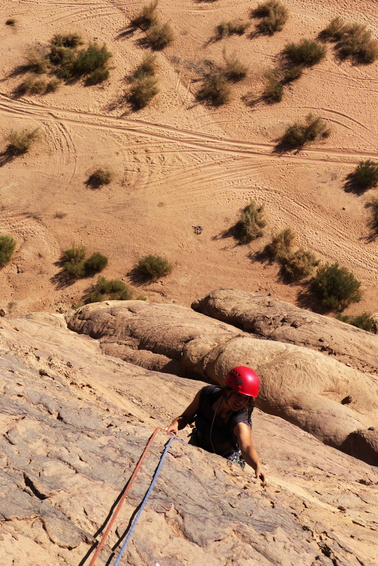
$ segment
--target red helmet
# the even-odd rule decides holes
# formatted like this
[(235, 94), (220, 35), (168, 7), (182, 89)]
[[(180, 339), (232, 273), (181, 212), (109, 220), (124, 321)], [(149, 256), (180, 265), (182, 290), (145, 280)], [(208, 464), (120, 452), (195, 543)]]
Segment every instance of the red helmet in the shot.
[(247, 396), (253, 397), (257, 397), (259, 393), (260, 380), (258, 376), (251, 368), (244, 366), (239, 366), (234, 368), (226, 375), (225, 380), (225, 385), (229, 387), (237, 392)]

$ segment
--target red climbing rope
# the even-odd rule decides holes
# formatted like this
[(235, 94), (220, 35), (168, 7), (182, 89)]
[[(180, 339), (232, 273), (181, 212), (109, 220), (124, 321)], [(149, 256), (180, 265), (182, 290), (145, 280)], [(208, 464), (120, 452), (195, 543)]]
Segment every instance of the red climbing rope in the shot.
[(103, 547), (110, 531), (127, 496), (138, 473), (149, 450), (154, 439), (159, 431), (163, 431), (164, 429), (158, 426), (154, 431), (149, 440), (139, 460), (121, 497), (105, 530), (93, 556), (88, 566), (93, 566)]

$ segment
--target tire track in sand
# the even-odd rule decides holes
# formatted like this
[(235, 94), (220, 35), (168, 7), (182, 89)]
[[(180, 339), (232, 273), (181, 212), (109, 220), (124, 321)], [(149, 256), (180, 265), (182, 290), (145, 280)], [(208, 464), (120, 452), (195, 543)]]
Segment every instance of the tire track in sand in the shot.
[(165, 125), (158, 125), (151, 122), (126, 118), (111, 117), (89, 112), (78, 112), (52, 107), (45, 107), (34, 103), (11, 99), (5, 95), (0, 93), (0, 115), (8, 113), (21, 118), (33, 117), (45, 121), (58, 121), (62, 123), (104, 130), (115, 133), (126, 132), (141, 137), (169, 143), (179, 143), (188, 148), (242, 157), (251, 155), (268, 156), (272, 159), (291, 162), (312, 163), (321, 162), (353, 165), (364, 159), (378, 159), (378, 151), (356, 151), (326, 147), (327, 148), (315, 148), (307, 147), (297, 154), (289, 153), (273, 153), (277, 144), (247, 142), (228, 138), (223, 138), (213, 135), (196, 132)]
[[(299, 154), (273, 154), (274, 144), (248, 142), (162, 125), (140, 120), (111, 117), (93, 113), (78, 112), (52, 107), (47, 108), (34, 103), (13, 100), (0, 94), (0, 114), (11, 113), (14, 118), (40, 120), (45, 124), (59, 124), (62, 137), (66, 136), (70, 126), (95, 128), (119, 135), (123, 133), (127, 134), (130, 141), (134, 135), (139, 139), (144, 139), (150, 153), (161, 153), (162, 143), (170, 151), (186, 153), (190, 152), (192, 156), (207, 155), (211, 162), (198, 163), (181, 172), (178, 168), (165, 178), (158, 180), (147, 180), (148, 190), (158, 193), (162, 187), (172, 193), (177, 190), (171, 186), (180, 183), (181, 194), (175, 196), (178, 205), (186, 204), (189, 197), (185, 194), (190, 189), (192, 197), (207, 194), (210, 184), (217, 186), (221, 182), (236, 183), (243, 173), (247, 174), (263, 166), (262, 162), (256, 164), (256, 157), (268, 165), (276, 161), (280, 163), (313, 164), (320, 162), (347, 165), (354, 165), (362, 159), (377, 159), (377, 152), (351, 151), (329, 147), (307, 148)], [(277, 206), (290, 217), (296, 218), (299, 224), (306, 222), (307, 230), (307, 240), (311, 242), (313, 249), (329, 249), (331, 255), (339, 258), (340, 263), (348, 265), (350, 260), (368, 274), (366, 280), (373, 281), (377, 279), (378, 265), (370, 249), (350, 241), (348, 230), (322, 217), (322, 226), (326, 228), (326, 235), (316, 233), (316, 214), (308, 204), (300, 203), (286, 195), (282, 195), (277, 199)], [(68, 152), (73, 151), (71, 142), (66, 138), (65, 144)], [(269, 198), (272, 203), (273, 192), (269, 187)], [(208, 205), (211, 205), (211, 197), (207, 196)], [(264, 189), (260, 188), (258, 193), (261, 197)], [(218, 194), (218, 198), (224, 198), (223, 194)], [(135, 152), (135, 146), (129, 141)], [(231, 159), (225, 161), (225, 155)], [(221, 159), (222, 168), (218, 167)]]

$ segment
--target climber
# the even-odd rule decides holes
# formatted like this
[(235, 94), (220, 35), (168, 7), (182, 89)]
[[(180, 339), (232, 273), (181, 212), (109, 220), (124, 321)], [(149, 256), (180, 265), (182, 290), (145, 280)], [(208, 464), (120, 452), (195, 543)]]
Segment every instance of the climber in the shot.
[(265, 474), (263, 473), (260, 460), (252, 441), (251, 424), (251, 416), (254, 406), (254, 398), (258, 396), (260, 381), (258, 376), (251, 368), (243, 366), (234, 367), (226, 376), (224, 388), (213, 385), (203, 387), (195, 396), (193, 400), (181, 415), (174, 419), (165, 431), (173, 435), (178, 435), (178, 431), (194, 421), (195, 427), (192, 433), (190, 443), (222, 456), (229, 460), (239, 463), (243, 468), (246, 463), (254, 469), (256, 478), (260, 479), (262, 486), (266, 485)]

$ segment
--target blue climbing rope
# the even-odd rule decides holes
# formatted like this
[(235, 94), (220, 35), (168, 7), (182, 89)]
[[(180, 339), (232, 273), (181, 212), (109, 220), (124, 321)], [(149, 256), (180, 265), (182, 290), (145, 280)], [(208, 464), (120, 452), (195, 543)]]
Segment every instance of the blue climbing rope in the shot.
[(167, 454), (172, 441), (176, 439), (185, 444), (188, 444), (176, 436), (172, 436), (168, 441), (163, 452), (149, 488), (146, 493), (136, 516), (135, 517), (127, 535), (114, 564), (114, 566), (118, 566), (129, 541), (132, 535), (137, 523), (144, 508), (150, 496), (152, 490), (155, 484), (159, 474), (165, 458)]

